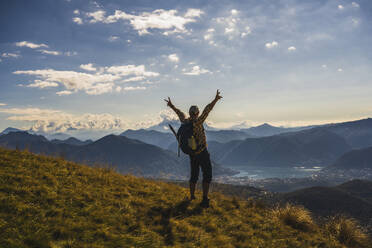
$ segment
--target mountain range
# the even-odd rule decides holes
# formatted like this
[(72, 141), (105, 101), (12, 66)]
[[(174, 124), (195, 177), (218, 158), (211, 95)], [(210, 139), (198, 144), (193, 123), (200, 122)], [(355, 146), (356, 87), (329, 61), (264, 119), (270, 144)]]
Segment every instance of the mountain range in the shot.
[[(372, 147), (372, 118), (360, 120), (319, 126), (313, 126), (294, 128), (289, 128), (275, 127), (265, 124), (248, 129), (236, 130), (206, 130), (209, 150), (214, 161), (223, 165), (264, 166), (271, 167), (280, 166), (284, 167), (303, 166), (321, 166), (323, 167), (334, 164), (340, 156), (355, 149)], [(144, 143), (151, 144), (166, 150), (177, 152), (177, 143), (173, 134), (169, 131), (164, 131), (168, 122), (164, 121), (158, 127), (162, 126), (162, 132), (150, 129), (130, 130), (125, 131), (120, 135), (131, 139), (135, 139)], [(66, 141), (53, 141), (53, 143), (77, 144), (75, 140), (71, 139)], [(171, 124), (176, 125), (176, 120)], [(85, 144), (92, 142), (88, 140)]]
[[(30, 134), (27, 132), (11, 132), (0, 136), (0, 146), (15, 149), (26, 149), (34, 153), (43, 154), (62, 157), (72, 161), (85, 163), (91, 165), (115, 166), (118, 171), (125, 173), (132, 173), (138, 175), (162, 177), (187, 178), (189, 171), (189, 164), (187, 158), (178, 158), (176, 154), (170, 151), (162, 149), (159, 147), (136, 140), (130, 139), (123, 136), (111, 135), (106, 136), (94, 142), (85, 143), (76, 139), (69, 139), (65, 142), (48, 141), (44, 136)], [(230, 175), (235, 173), (231, 170), (222, 167), (217, 164), (213, 163), (214, 171), (214, 175)]]
[(372, 147), (367, 147), (369, 148), (360, 149), (356, 149), (346, 153), (341, 156), (335, 163), (330, 166), (330, 169), (362, 169), (367, 168), (372, 169)]

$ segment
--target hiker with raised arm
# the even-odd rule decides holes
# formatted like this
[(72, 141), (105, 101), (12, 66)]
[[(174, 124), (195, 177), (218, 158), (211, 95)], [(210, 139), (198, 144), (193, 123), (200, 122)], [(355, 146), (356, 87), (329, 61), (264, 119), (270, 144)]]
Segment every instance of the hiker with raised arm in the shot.
[(170, 108), (173, 109), (178, 116), (181, 122), (181, 126), (177, 133), (177, 139), (182, 150), (184, 152), (190, 156), (191, 174), (189, 182), (190, 190), (190, 200), (195, 199), (195, 188), (198, 180), (200, 167), (203, 174), (203, 199), (201, 203), (201, 207), (209, 207), (209, 200), (208, 196), (209, 188), (212, 178), (212, 169), (210, 155), (207, 149), (207, 144), (206, 137), (203, 125), (204, 122), (215, 105), (222, 97), (220, 93), (218, 89), (214, 100), (205, 107), (201, 115), (199, 117), (199, 111), (198, 107), (194, 105), (189, 108), (189, 118), (186, 118), (185, 114), (173, 105), (170, 98), (166, 99), (165, 100)]

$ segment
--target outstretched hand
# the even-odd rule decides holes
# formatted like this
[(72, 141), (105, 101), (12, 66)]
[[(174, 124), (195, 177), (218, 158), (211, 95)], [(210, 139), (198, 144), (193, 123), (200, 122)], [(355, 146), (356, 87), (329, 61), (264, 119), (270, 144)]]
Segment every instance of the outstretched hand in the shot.
[(218, 90), (217, 90), (215, 98), (216, 101), (221, 100), (219, 99), (224, 98), (220, 95), (220, 91)]
[(171, 107), (172, 106), (174, 105), (172, 103), (170, 97), (167, 98), (169, 99), (164, 99), (165, 102), (167, 102), (167, 106)]

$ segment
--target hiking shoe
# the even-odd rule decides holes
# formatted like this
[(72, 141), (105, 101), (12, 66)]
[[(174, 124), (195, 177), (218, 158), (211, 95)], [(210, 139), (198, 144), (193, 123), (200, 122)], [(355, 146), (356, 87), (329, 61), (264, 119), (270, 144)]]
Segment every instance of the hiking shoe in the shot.
[(200, 204), (200, 206), (204, 208), (208, 208), (209, 206), (209, 199), (207, 198), (203, 198), (203, 199)]

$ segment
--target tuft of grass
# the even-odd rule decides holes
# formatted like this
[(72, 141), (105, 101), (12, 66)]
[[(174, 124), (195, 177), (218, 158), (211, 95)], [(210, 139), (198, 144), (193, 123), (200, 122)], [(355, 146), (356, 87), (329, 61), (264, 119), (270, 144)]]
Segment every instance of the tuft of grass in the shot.
[(312, 218), (310, 211), (306, 209), (302, 206), (296, 206), (289, 203), (288, 203), (283, 207), (276, 207), (273, 211), (274, 216), (280, 221), (285, 224), (290, 226), (293, 228), (303, 231), (307, 232), (311, 232), (315, 230), (316, 226)]
[(359, 224), (355, 219), (347, 217), (343, 215), (334, 216), (329, 218), (325, 225), (325, 230), (333, 237), (341, 243), (345, 245), (350, 248), (363, 248), (372, 247), (371, 242), (367, 234), (364, 233)]

